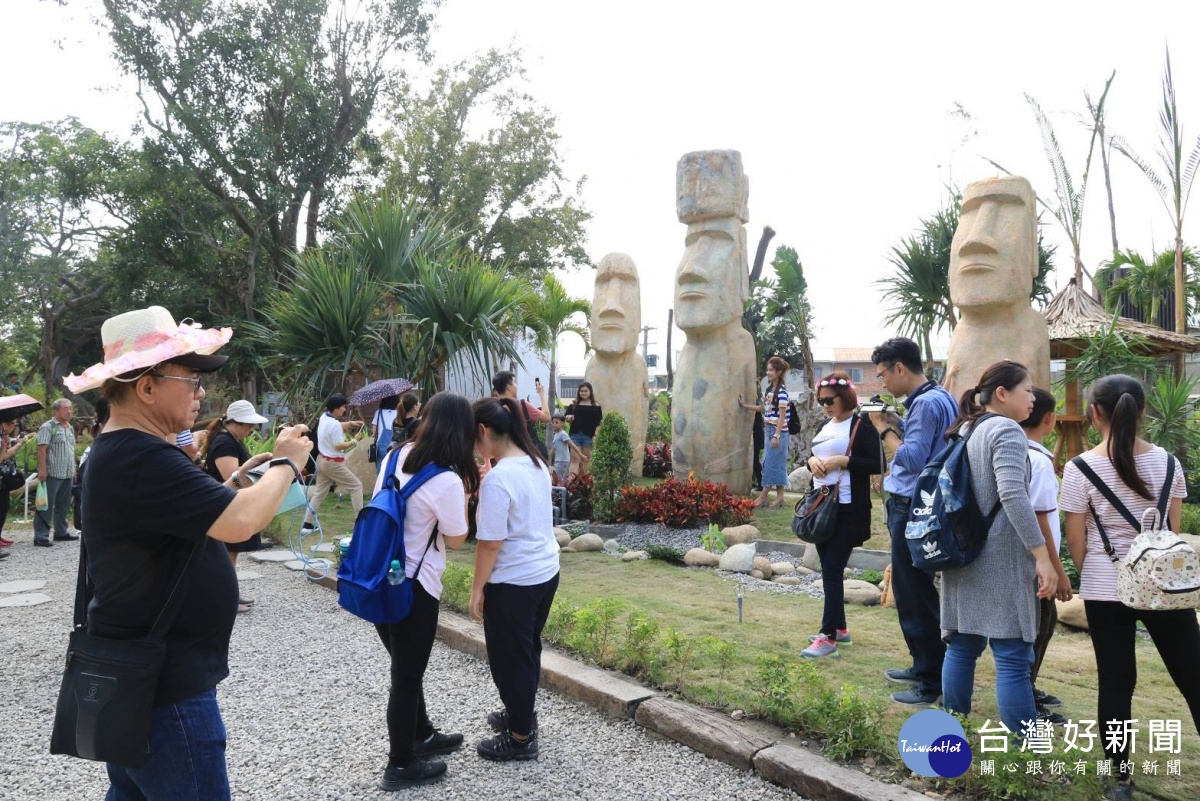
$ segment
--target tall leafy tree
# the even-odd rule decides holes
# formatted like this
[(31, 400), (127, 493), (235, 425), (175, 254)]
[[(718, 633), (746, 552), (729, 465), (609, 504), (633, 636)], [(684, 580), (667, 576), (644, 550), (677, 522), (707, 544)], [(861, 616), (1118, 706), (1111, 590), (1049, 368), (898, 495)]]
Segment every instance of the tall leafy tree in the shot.
[[(1171, 67), (1169, 48), (1167, 47), (1163, 80), (1162, 106), (1159, 113), (1160, 129), (1157, 153), (1159, 168), (1144, 158), (1122, 137), (1114, 137), (1113, 146), (1136, 165), (1156, 191), (1171, 218), (1175, 232), (1174, 282), (1175, 286), (1175, 331), (1182, 333), (1186, 332), (1186, 280), (1182, 229), (1188, 201), (1197, 170), (1200, 165), (1200, 137), (1189, 147), (1185, 142), (1178, 111)], [(1185, 376), (1184, 353), (1177, 354), (1175, 366), (1177, 378)]]
[(542, 277), (555, 269), (591, 264), (584, 247), (586, 222), (591, 218), (580, 199), (584, 179), (572, 183), (564, 172), (555, 116), (518, 87), (524, 76), (520, 50), (492, 50), (480, 57), (437, 70), (427, 91), (422, 94), (408, 84), (397, 94), (391, 129), (382, 135), (382, 150), (367, 162), (368, 170), (384, 172), (384, 191), (417, 200), (446, 217), (460, 232), (463, 245), (499, 269)]
[[(584, 299), (573, 297), (553, 274), (547, 276), (536, 291), (530, 293), (525, 304), (526, 325), (533, 334), (533, 346), (546, 354), (549, 371), (548, 382), (548, 403), (551, 409), (556, 408), (557, 393), (558, 341), (564, 333), (572, 333), (584, 340), (585, 348), (589, 347), (589, 329), (586, 319), (591, 312), (591, 303)], [(548, 447), (552, 432), (547, 431)]]
[[(1129, 301), (1147, 311), (1147, 321), (1157, 326), (1162, 303), (1168, 292), (1174, 291), (1174, 267), (1176, 254), (1173, 249), (1160, 252), (1150, 262), (1130, 248), (1118, 253), (1098, 270), (1096, 276), (1097, 282), (1104, 292), (1105, 306), (1110, 312), (1116, 310), (1122, 294), (1127, 292)], [(1191, 248), (1185, 246), (1182, 259), (1189, 272), (1186, 287), (1189, 311), (1194, 311), (1200, 304), (1200, 282), (1196, 277), (1196, 272), (1200, 267), (1200, 260)]]

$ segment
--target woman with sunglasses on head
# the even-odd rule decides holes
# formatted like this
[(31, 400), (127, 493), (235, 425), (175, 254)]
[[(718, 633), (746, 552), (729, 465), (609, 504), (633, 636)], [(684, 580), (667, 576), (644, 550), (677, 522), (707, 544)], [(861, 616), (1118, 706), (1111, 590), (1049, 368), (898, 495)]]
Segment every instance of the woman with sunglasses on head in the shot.
[(817, 401), (827, 416), (814, 435), (811, 452), (806, 462), (816, 486), (831, 486), (830, 492), (836, 491), (838, 508), (835, 531), (828, 541), (816, 545), (821, 562), (824, 591), (824, 607), (820, 632), (809, 638), (811, 645), (800, 654), (807, 658), (818, 658), (837, 654), (837, 644), (852, 644), (845, 617), (843, 574), (853, 548), (860, 546), (870, 537), (870, 476), (882, 473), (884, 467), (878, 432), (857, 414), (858, 398), (853, 384), (846, 373), (836, 370), (815, 387)]
[[(789, 398), (784, 380), (789, 368), (788, 362), (777, 356), (773, 356), (768, 359), (766, 370), (767, 389), (764, 393), (762, 405), (746, 404), (742, 395), (737, 396), (739, 407), (762, 413), (765, 444), (762, 468), (762, 489), (754, 505), (760, 507), (780, 508), (784, 501), (784, 490), (787, 484), (787, 458), (789, 439), (787, 427)], [(776, 490), (777, 496), (775, 502), (768, 504), (767, 499), (773, 486)]]

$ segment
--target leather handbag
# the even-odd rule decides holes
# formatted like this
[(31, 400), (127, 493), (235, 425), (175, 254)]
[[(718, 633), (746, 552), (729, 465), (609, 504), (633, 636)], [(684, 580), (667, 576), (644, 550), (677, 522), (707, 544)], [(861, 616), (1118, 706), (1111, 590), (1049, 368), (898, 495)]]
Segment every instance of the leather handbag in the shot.
[[(829, 540), (836, 531), (840, 485), (844, 472), (834, 485), (811, 485), (802, 499), (795, 504), (792, 525), (793, 531), (798, 538), (807, 543), (821, 544)], [(861, 420), (859, 416), (852, 427), (845, 455), (849, 456)]]
[(381, 412), (377, 410), (375, 418), (376, 435), (373, 443), (369, 446), (368, 455), (368, 462), (375, 464), (379, 461), (379, 448), (378, 443), (381, 430)]
[(70, 636), (64, 673), (56, 708), (51, 738), (50, 752), (134, 768), (140, 767), (148, 755), (153, 703), (166, 652), (165, 635), (176, 617), (186, 592), (184, 582), (204, 542), (194, 545), (164, 605), (147, 636), (133, 639), (108, 639), (88, 633), (86, 616), (93, 590), (86, 573), (86, 548), (81, 540), (74, 622), (75, 627)]

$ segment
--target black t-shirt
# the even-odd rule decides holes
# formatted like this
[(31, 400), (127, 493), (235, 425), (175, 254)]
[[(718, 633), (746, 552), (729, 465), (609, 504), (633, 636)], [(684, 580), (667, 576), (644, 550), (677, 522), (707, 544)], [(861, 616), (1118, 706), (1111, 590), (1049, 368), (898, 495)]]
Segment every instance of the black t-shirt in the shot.
[(570, 428), (571, 434), (581, 434), (593, 438), (602, 420), (602, 408), (598, 405), (587, 405), (572, 403), (566, 408), (566, 413), (573, 416)]
[(147, 636), (180, 574), (194, 543), (201, 547), (184, 583), (186, 595), (166, 636), (167, 655), (154, 700), (155, 707), (177, 702), (211, 689), (228, 675), (228, 648), (238, 604), (238, 583), (224, 543), (206, 536), (209, 529), (235, 497), (235, 493), (195, 467), (180, 449), (146, 432), (124, 429), (99, 435), (90, 451), (82, 498), (84, 539), (94, 595), (88, 610), (88, 631), (96, 636), (119, 639)]
[(206, 456), (205, 471), (216, 480), (223, 483), (226, 479), (221, 475), (217, 465), (217, 459), (224, 457), (235, 457), (239, 466), (250, 460), (250, 455), (244, 444), (227, 431), (223, 430), (215, 434), (213, 439), (208, 445)]

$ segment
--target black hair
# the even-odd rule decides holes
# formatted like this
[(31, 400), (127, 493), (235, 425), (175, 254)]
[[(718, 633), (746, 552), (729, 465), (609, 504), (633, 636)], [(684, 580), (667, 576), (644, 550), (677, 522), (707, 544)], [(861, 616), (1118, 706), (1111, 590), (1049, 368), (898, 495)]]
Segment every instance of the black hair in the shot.
[(378, 406), (379, 410), (394, 410), (397, 408), (400, 398), (396, 395), (392, 395), (381, 399)]
[(411, 411), (419, 404), (419, 397), (416, 393), (408, 392), (401, 397), (401, 405), (403, 412), (402, 417), (406, 419)]
[(590, 400), (592, 404), (599, 405), (596, 396), (594, 388), (591, 383), (587, 381), (583, 381), (578, 387), (574, 403), (579, 405), (580, 401), (580, 390), (585, 387), (589, 390), (590, 396)]
[(920, 349), (917, 343), (909, 338), (901, 337), (889, 338), (873, 350), (870, 361), (875, 365), (885, 365), (903, 364), (908, 371), (916, 375), (924, 374), (924, 367)]
[(546, 465), (545, 461), (531, 439), (524, 418), (521, 414), (518, 402), (509, 397), (479, 399), (474, 405), (474, 421), (476, 425), (481, 424), (497, 435), (507, 437), (531, 458), (535, 464)]
[(414, 436), (414, 443), (403, 464), (403, 472), (413, 475), (430, 462), (443, 467), (448, 467), (461, 478), (468, 494), (473, 494), (479, 487), (479, 472), (474, 457), (474, 436), (475, 424), (471, 404), (463, 395), (445, 391), (435, 394), (425, 405), (421, 424)]
[(94, 406), (95, 412), (95, 420), (91, 428), (91, 434), (93, 438), (99, 435), (108, 421), (111, 413), (111, 408), (110, 401), (104, 397), (100, 397), (96, 402)]
[(348, 401), (346, 397), (340, 394), (333, 394), (326, 400), (325, 405), (326, 411), (333, 411), (333, 410), (347, 405)]
[(1025, 429), (1033, 429), (1039, 427), (1047, 415), (1055, 410), (1057, 403), (1055, 397), (1045, 389), (1035, 387), (1033, 391), (1034, 401), (1033, 409), (1028, 418), (1019, 424)]
[(947, 437), (957, 433), (966, 423), (975, 423), (986, 411), (985, 407), (992, 401), (995, 390), (1002, 387), (1007, 390), (1011, 390), (1025, 382), (1029, 377), (1029, 371), (1023, 364), (1009, 360), (1002, 360), (991, 365), (984, 372), (976, 386), (968, 389), (961, 396), (959, 406), (959, 414), (946, 433)]
[(510, 371), (499, 371), (494, 376), (492, 380), (492, 388), (495, 395), (500, 396), (505, 393), (509, 385), (515, 381), (515, 374)]
[(1098, 379), (1091, 387), (1089, 403), (1100, 410), (1109, 424), (1107, 454), (1123, 483), (1142, 497), (1151, 500), (1155, 498), (1137, 471), (1134, 451), (1141, 419), (1144, 413), (1146, 402), (1144, 389), (1137, 380), (1127, 375), (1117, 374)]

